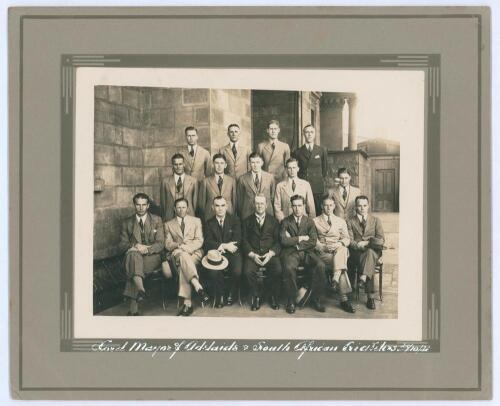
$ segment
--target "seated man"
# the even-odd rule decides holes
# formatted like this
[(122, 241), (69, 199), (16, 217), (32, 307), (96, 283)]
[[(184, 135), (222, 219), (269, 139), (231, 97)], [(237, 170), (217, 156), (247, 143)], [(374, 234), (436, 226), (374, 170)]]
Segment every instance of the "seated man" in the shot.
[(333, 214), (335, 204), (331, 196), (325, 195), (322, 200), (322, 209), (323, 213), (314, 219), (318, 235), (318, 239), (316, 245), (316, 251), (324, 263), (332, 265), (333, 275), (333, 287), (339, 292), (341, 308), (347, 312), (354, 313), (355, 311), (347, 296), (352, 290), (347, 273), (347, 260), (349, 256), (349, 251), (348, 249), (350, 241), (346, 222), (342, 218), (338, 217)]
[[(382, 253), (383, 246), (385, 239), (381, 221), (369, 213), (369, 202), (368, 197), (361, 195), (355, 198), (355, 205), (356, 215), (348, 220), (347, 223), (350, 239), (350, 251), (352, 260), (356, 265), (357, 271), (360, 275), (360, 288), (364, 287), (367, 297), (367, 308), (375, 310), (375, 301), (376, 285), (374, 282), (374, 276), (376, 264)], [(357, 275), (352, 275), (353, 278)]]
[(310, 297), (312, 301), (312, 307), (319, 312), (325, 312), (325, 308), (321, 301), (326, 283), (325, 270), (325, 265), (314, 251), (317, 240), (317, 233), (314, 221), (310, 218), (304, 215), (304, 198), (299, 195), (295, 195), (290, 198), (293, 214), (282, 220), (280, 232), (280, 238), (282, 246), (281, 257), (284, 272), (283, 275), (288, 301), (286, 308), (287, 313), (291, 314), (295, 313), (295, 301), (298, 290), (296, 275), (297, 268), (301, 263), (305, 265), (305, 270), (309, 275), (311, 282), (310, 289), (306, 295), (304, 302)]
[(261, 194), (257, 194), (254, 199), (255, 210), (255, 214), (248, 217), (242, 222), (242, 249), (244, 257), (244, 273), (247, 279), (252, 297), (251, 311), (259, 310), (262, 293), (259, 291), (258, 276), (259, 268), (264, 267), (266, 268), (268, 282), (271, 292), (270, 303), (272, 309), (277, 310), (279, 309), (278, 301), (279, 297), (282, 274), (281, 262), (278, 256), (280, 252), (279, 235), (279, 224), (276, 219), (266, 213), (267, 204), (265, 196)]
[[(229, 264), (226, 270), (231, 276), (232, 281), (226, 297), (225, 303), (230, 306), (233, 302), (233, 298), (239, 289), (239, 283), (241, 275), (242, 261), (241, 254), (239, 248), (241, 241), (241, 226), (239, 218), (227, 213), (227, 203), (225, 198), (221, 196), (216, 196), (213, 201), (213, 209), (216, 215), (208, 220), (205, 224), (204, 232), (205, 236), (205, 251), (218, 250), (228, 260)], [(206, 269), (209, 276), (213, 283), (216, 298), (215, 307), (220, 308), (224, 307), (224, 270), (210, 269)]]
[[(208, 302), (209, 298), (199, 281), (196, 265), (198, 264), (203, 256), (203, 237), (201, 220), (193, 216), (187, 215), (188, 207), (188, 201), (184, 198), (179, 198), (174, 203), (176, 216), (172, 219), (164, 224), (165, 234), (165, 247), (171, 254), (177, 266), (179, 274), (179, 289), (178, 296), (183, 298), (183, 305), (177, 315), (184, 316), (190, 316), (193, 312), (193, 308), (191, 298), (192, 286), (200, 297), (202, 304)], [(164, 269), (164, 273), (168, 274), (169, 269)]]
[(130, 308), (128, 315), (138, 316), (139, 315), (137, 302), (142, 300), (147, 296), (143, 284), (143, 279), (145, 275), (161, 267), (161, 253), (164, 248), (164, 235), (162, 222), (160, 217), (149, 213), (150, 200), (149, 196), (143, 193), (137, 193), (133, 198), (135, 209), (135, 215), (124, 220), (122, 227), (119, 247), (121, 252), (125, 252), (125, 257), (124, 261), (127, 279), (123, 295), (130, 298)]

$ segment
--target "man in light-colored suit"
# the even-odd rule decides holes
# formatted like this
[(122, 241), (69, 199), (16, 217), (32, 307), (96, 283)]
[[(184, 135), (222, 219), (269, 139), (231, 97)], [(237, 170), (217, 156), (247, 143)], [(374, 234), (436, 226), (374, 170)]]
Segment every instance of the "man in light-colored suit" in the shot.
[(273, 175), (266, 172), (261, 169), (263, 164), (263, 159), (256, 151), (250, 154), (249, 159), (251, 170), (239, 178), (237, 186), (237, 211), (240, 219), (244, 219), (246, 218), (255, 212), (255, 206), (254, 199), (256, 194), (260, 194), (264, 195), (269, 203), (266, 210), (269, 215), (274, 216), (272, 203), (274, 199), (275, 189), (275, 184)]
[(193, 313), (193, 308), (191, 299), (192, 287), (197, 292), (202, 303), (208, 302), (209, 298), (199, 281), (196, 265), (199, 264), (203, 256), (203, 235), (201, 219), (187, 215), (188, 203), (185, 198), (180, 198), (175, 201), (175, 208), (176, 216), (172, 219), (164, 224), (165, 236), (165, 247), (172, 256), (179, 274), (179, 289), (178, 296), (182, 298), (184, 303), (177, 315), (184, 316), (188, 316)]
[(351, 285), (347, 273), (347, 262), (349, 255), (349, 249), (350, 239), (346, 221), (339, 217), (333, 214), (335, 204), (333, 200), (329, 195), (323, 197), (322, 205), (323, 213), (314, 219), (318, 235), (318, 239), (316, 243), (316, 251), (323, 262), (333, 270), (333, 287), (339, 294), (341, 308), (347, 312), (354, 314), (355, 310), (348, 298), (348, 294), (352, 292)]
[(199, 182), (203, 180), (206, 176), (210, 176), (212, 173), (212, 163), (210, 153), (204, 148), (198, 145), (198, 131), (194, 126), (185, 127), (185, 133), (187, 145), (181, 152), (185, 159), (185, 172), (189, 175), (195, 178)]
[(215, 215), (213, 203), (215, 197), (220, 196), (224, 197), (226, 204), (226, 209), (228, 214), (232, 215), (235, 213), (237, 192), (236, 187), (236, 181), (231, 176), (223, 174), (227, 165), (226, 158), (223, 154), (215, 154), (213, 158), (214, 175), (207, 177), (201, 182), (198, 195), (199, 195), (199, 203), (198, 205), (202, 219), (206, 222)]
[(163, 225), (160, 217), (149, 213), (150, 197), (143, 193), (138, 193), (133, 198), (135, 209), (135, 214), (131, 217), (125, 219), (122, 225), (119, 247), (121, 253), (125, 253), (124, 263), (127, 278), (123, 295), (130, 298), (130, 308), (128, 315), (135, 316), (139, 315), (137, 302), (142, 300), (147, 296), (143, 284), (143, 279), (147, 274), (161, 267), (161, 254), (164, 248), (164, 238)]
[(300, 167), (296, 158), (289, 158), (286, 163), (286, 167), (288, 178), (277, 184), (274, 201), (274, 211), (276, 219), (280, 222), (293, 213), (290, 201), (290, 198), (295, 195), (303, 196), (305, 201), (305, 209), (308, 216), (314, 218), (316, 215), (314, 199), (310, 183), (297, 177)]
[(220, 149), (219, 153), (223, 154), (226, 158), (227, 166), (226, 173), (237, 180), (241, 176), (250, 170), (249, 163), (249, 156), (251, 152), (250, 149), (243, 145), (239, 142), (240, 132), (240, 128), (238, 124), (230, 124), (227, 131), (230, 142)]
[(198, 197), (198, 181), (184, 172), (184, 156), (181, 154), (175, 154), (171, 160), (173, 168), (173, 175), (162, 179), (162, 182), (160, 186), (160, 204), (163, 221), (167, 221), (171, 219), (175, 216), (174, 209), (174, 203), (177, 199), (184, 198), (188, 201), (188, 214), (194, 216)]
[(360, 189), (351, 185), (350, 183), (351, 179), (351, 174), (348, 168), (341, 168), (336, 172), (340, 182), (340, 184), (332, 189), (332, 196), (334, 200), (335, 204), (334, 214), (339, 217), (343, 218), (345, 220), (355, 215), (355, 198), (361, 194)]
[[(374, 300), (377, 290), (377, 286), (374, 282), (375, 269), (384, 247), (385, 238), (381, 220), (369, 213), (369, 202), (368, 197), (361, 195), (355, 199), (356, 215), (348, 220), (347, 223), (350, 239), (350, 247), (351, 259), (356, 265), (357, 272), (360, 274), (360, 287), (364, 287), (367, 297), (367, 307), (372, 310), (376, 309)], [(355, 275), (351, 275), (351, 282)]]
[(264, 162), (263, 169), (268, 172), (274, 175), (276, 184), (286, 177), (285, 167), (285, 163), (291, 157), (289, 145), (278, 140), (278, 136), (280, 131), (279, 122), (278, 120), (270, 120), (267, 127), (268, 140), (258, 144), (257, 151), (263, 158)]

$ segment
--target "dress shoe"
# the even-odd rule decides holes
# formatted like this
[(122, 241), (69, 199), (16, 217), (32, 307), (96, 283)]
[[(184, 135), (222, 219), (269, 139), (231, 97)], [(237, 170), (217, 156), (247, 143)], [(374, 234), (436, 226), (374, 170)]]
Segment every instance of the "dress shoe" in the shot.
[(208, 303), (210, 299), (209, 295), (202, 289), (201, 289), (197, 292), (200, 298), (201, 303), (204, 305)]
[(180, 316), (190, 316), (193, 312), (193, 306), (191, 306), (183, 305), (177, 315)]
[(231, 293), (230, 292), (227, 296), (226, 301), (226, 305), (228, 306), (232, 306), (233, 302), (233, 298)]
[(322, 304), (320, 299), (318, 298), (316, 298), (312, 300), (311, 304), (312, 308), (319, 312), (325, 312), (326, 310), (325, 306)]
[(270, 305), (273, 310), (279, 310), (280, 307), (277, 301), (275, 296), (271, 296), (270, 301)]
[(224, 300), (223, 296), (218, 296), (217, 298), (216, 296), (215, 307), (216, 308), (223, 308), (224, 306)]
[(347, 312), (350, 313), (355, 313), (355, 309), (354, 308), (349, 300), (347, 300), (340, 303), (342, 309)]
[(127, 313), (127, 316), (140, 316), (139, 312), (131, 312), (130, 309)]
[(290, 302), (289, 302), (286, 307), (286, 312), (289, 314), (294, 314), (295, 312), (295, 304)]
[(147, 295), (145, 291), (140, 291), (137, 293), (136, 300), (137, 302), (141, 302), (147, 299)]
[[(297, 305), (298, 305), (299, 308), (303, 308), (307, 303), (310, 298), (312, 291), (310, 288), (306, 288), (305, 291), (305, 292), (298, 301)], [(300, 288), (303, 289), (305, 288)], [(299, 292), (300, 294), (300, 289)]]
[(374, 310), (376, 309), (375, 300), (372, 298), (367, 300), (367, 304), (366, 305), (368, 309)]
[(260, 297), (256, 296), (255, 296), (253, 297), (252, 298), (251, 310), (254, 311), (261, 309), (260, 308)]

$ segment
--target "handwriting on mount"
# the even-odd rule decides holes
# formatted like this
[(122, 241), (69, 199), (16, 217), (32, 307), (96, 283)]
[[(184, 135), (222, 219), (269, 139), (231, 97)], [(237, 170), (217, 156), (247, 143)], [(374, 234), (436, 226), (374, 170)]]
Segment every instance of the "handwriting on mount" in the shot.
[(264, 340), (253, 343), (233, 341), (228, 342), (211, 340), (183, 340), (160, 344), (141, 340), (127, 341), (114, 341), (110, 339), (91, 345), (91, 350), (98, 352), (140, 352), (149, 353), (153, 357), (160, 353), (168, 353), (171, 360), (178, 352), (217, 352), (221, 353), (232, 352), (277, 353), (294, 353), (299, 360), (307, 353), (367, 353), (371, 352), (406, 353), (426, 353), (432, 351), (431, 345), (427, 343), (415, 342), (396, 342), (376, 341), (371, 342), (361, 341), (331, 342), (332, 343), (310, 340), (295, 342), (288, 341), (284, 342), (269, 342)]

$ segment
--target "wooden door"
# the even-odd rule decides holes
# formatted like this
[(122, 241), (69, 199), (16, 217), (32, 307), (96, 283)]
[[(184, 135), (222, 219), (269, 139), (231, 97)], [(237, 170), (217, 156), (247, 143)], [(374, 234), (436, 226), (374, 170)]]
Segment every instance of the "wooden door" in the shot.
[(375, 200), (373, 208), (374, 211), (385, 212), (391, 212), (395, 210), (395, 169), (394, 168), (390, 169), (375, 169)]

